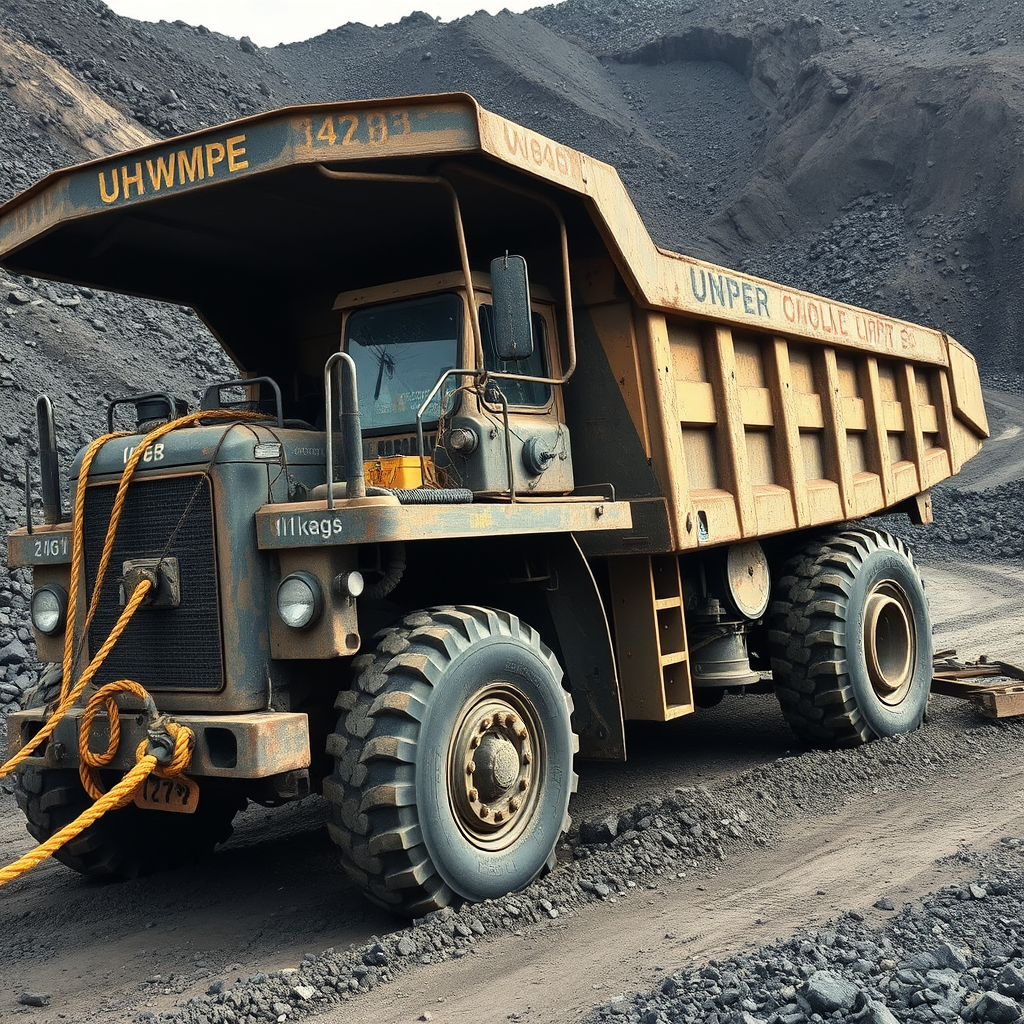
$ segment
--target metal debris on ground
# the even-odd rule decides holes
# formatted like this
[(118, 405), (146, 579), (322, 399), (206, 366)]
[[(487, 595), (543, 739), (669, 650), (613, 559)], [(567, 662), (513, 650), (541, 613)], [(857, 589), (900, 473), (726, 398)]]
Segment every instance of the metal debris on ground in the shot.
[[(932, 692), (968, 700), (977, 705), (983, 714), (991, 718), (1006, 718), (1024, 715), (1024, 668), (1007, 662), (989, 660), (984, 655), (975, 662), (963, 662), (956, 659), (956, 650), (945, 650), (934, 653)], [(993, 683), (981, 680), (998, 680)]]

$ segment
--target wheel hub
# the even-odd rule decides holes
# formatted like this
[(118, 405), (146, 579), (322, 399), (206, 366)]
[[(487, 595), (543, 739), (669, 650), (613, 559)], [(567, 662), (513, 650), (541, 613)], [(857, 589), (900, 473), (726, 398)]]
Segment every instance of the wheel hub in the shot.
[(514, 745), (506, 737), (495, 732), (486, 732), (480, 742), (475, 760), (476, 770), (473, 774), (473, 779), (482, 798), (490, 803), (509, 791), (517, 779), (520, 761), (519, 755)]
[(464, 712), (454, 737), (449, 758), (449, 781), (452, 804), (457, 823), (468, 838), (491, 849), (507, 846), (523, 831), (535, 802), (536, 756), (538, 730), (526, 705), (511, 694), (483, 696)]
[(893, 581), (885, 581), (877, 586), (868, 597), (864, 622), (864, 647), (869, 677), (878, 697), (887, 703), (894, 704), (902, 700), (912, 681), (916, 650), (916, 634), (914, 620), (905, 594)]

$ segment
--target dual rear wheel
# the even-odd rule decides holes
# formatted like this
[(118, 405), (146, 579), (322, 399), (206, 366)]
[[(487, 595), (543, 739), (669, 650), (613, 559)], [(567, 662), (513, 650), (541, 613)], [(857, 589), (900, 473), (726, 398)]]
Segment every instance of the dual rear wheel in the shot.
[(918, 729), (924, 718), (932, 674), (931, 628), (923, 584), (908, 547), (900, 540), (878, 529), (854, 528), (818, 539), (787, 563), (777, 584), (771, 611), (769, 642), (775, 689), (785, 717), (799, 738), (811, 745), (821, 747), (849, 746)]

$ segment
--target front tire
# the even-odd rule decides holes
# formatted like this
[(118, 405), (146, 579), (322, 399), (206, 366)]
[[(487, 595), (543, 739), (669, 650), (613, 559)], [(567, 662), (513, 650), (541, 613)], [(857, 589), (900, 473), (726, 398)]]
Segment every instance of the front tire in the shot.
[(907, 733), (919, 727), (924, 717), (932, 676), (931, 626), (923, 585), (908, 547), (899, 539), (878, 529), (854, 528), (817, 540), (787, 564), (777, 585), (771, 612), (770, 649), (775, 690), (787, 721), (799, 738), (816, 747), (854, 746), (877, 738)]
[(377, 636), (376, 650), (355, 660), (353, 688), (340, 694), (337, 705), (343, 713), (327, 747), (336, 765), (323, 790), (331, 808), (330, 834), (340, 848), (343, 866), (371, 900), (397, 913), (418, 916), (454, 903), (498, 897), (525, 887), (554, 861), (556, 843), (569, 824), (568, 801), (577, 784), (572, 764), (578, 744), (570, 726), (571, 699), (561, 686), (562, 669), (534, 630), (509, 613), (478, 607), (438, 607), (411, 615)]

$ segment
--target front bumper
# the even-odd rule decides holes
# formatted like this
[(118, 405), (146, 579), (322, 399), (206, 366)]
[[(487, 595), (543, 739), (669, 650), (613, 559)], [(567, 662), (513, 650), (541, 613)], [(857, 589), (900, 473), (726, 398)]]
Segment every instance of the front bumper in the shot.
[[(269, 711), (230, 715), (174, 714), (175, 721), (192, 729), (196, 739), (193, 755), (187, 772), (189, 776), (241, 779), (260, 779), (310, 767), (311, 763), (308, 722), (306, 714)], [(75, 707), (68, 712), (33, 760), (49, 767), (73, 767), (78, 765), (78, 737), (83, 708)], [(126, 771), (136, 764), (136, 748), (146, 737), (146, 716), (138, 710), (122, 710), (120, 718), (121, 733), (118, 749), (110, 764), (111, 768)], [(16, 754), (46, 723), (45, 709), (35, 708), (13, 713), (8, 718), (8, 748), (10, 757)], [(90, 747), (97, 751), (105, 748), (108, 735), (108, 719), (98, 714), (94, 721)]]

